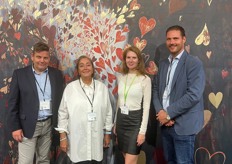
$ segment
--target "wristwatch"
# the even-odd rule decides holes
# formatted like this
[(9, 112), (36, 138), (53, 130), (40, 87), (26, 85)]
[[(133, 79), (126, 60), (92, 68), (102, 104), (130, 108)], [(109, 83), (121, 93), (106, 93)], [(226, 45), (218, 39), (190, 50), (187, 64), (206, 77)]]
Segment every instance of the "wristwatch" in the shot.
[(167, 115), (166, 119), (169, 120), (171, 119), (169, 115), (167, 113)]

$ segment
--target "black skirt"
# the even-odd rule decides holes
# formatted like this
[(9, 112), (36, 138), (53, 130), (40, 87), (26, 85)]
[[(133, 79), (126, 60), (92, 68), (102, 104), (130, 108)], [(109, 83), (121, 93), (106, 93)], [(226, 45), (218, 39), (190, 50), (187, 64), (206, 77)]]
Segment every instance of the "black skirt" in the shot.
[(116, 129), (118, 144), (118, 149), (124, 153), (132, 154), (133, 155), (137, 155), (140, 153), (141, 147), (142, 146), (137, 146), (137, 137), (140, 129), (142, 118), (142, 110), (131, 111), (130, 110), (128, 115), (126, 115), (121, 113), (121, 110), (120, 107), (117, 113)]

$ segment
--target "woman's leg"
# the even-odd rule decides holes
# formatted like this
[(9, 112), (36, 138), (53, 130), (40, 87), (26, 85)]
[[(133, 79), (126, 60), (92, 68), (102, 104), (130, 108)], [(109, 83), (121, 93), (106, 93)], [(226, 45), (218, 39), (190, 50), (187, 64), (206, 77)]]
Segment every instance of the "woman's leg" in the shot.
[(125, 157), (125, 164), (137, 164), (138, 159), (138, 155), (134, 155), (126, 153), (124, 157)]

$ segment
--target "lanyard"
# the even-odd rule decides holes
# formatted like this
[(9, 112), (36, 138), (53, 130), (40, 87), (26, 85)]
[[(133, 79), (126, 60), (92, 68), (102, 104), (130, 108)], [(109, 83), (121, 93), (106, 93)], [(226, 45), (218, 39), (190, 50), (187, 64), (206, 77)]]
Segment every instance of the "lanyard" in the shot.
[(79, 81), (80, 85), (88, 100), (91, 105), (92, 109), (91, 111), (93, 112), (93, 105), (95, 92), (95, 81), (93, 79), (94, 85), (94, 90), (92, 100), (92, 102), (91, 102), (84, 89), (81, 84), (80, 79)]
[(45, 92), (47, 81), (48, 72), (47, 74), (46, 72), (46, 77), (45, 81), (44, 90), (42, 90), (42, 89), (38, 82), (36, 78), (35, 79), (36, 82), (40, 90), (43, 95), (44, 102), (45, 100)]
[(126, 81), (124, 89), (124, 106), (126, 104), (126, 100), (128, 95), (128, 93), (134, 81), (137, 76), (138, 75), (135, 75), (132, 81), (129, 86), (128, 90), (126, 90), (127, 82), (128, 75), (127, 74)]

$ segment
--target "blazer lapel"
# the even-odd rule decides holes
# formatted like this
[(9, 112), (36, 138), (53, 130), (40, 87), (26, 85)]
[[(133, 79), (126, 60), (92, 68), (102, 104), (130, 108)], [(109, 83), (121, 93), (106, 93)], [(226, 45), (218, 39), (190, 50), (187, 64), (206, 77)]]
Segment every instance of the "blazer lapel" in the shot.
[(29, 80), (29, 84), (30, 84), (37, 98), (40, 99), (38, 97), (38, 93), (36, 85), (35, 78), (32, 68), (32, 66), (29, 66), (27, 69), (27, 76)]
[(178, 75), (179, 77), (179, 73), (180, 73), (183, 66), (185, 62), (187, 53), (184, 51), (180, 59), (180, 61), (179, 61), (174, 74), (172, 82), (171, 91), (173, 89), (174, 85), (176, 82)]
[(163, 95), (166, 85), (167, 74), (169, 66), (169, 63), (170, 65), (168, 58), (166, 61), (165, 59), (163, 70), (162, 69), (161, 83), (160, 82), (161, 91), (162, 95)]

